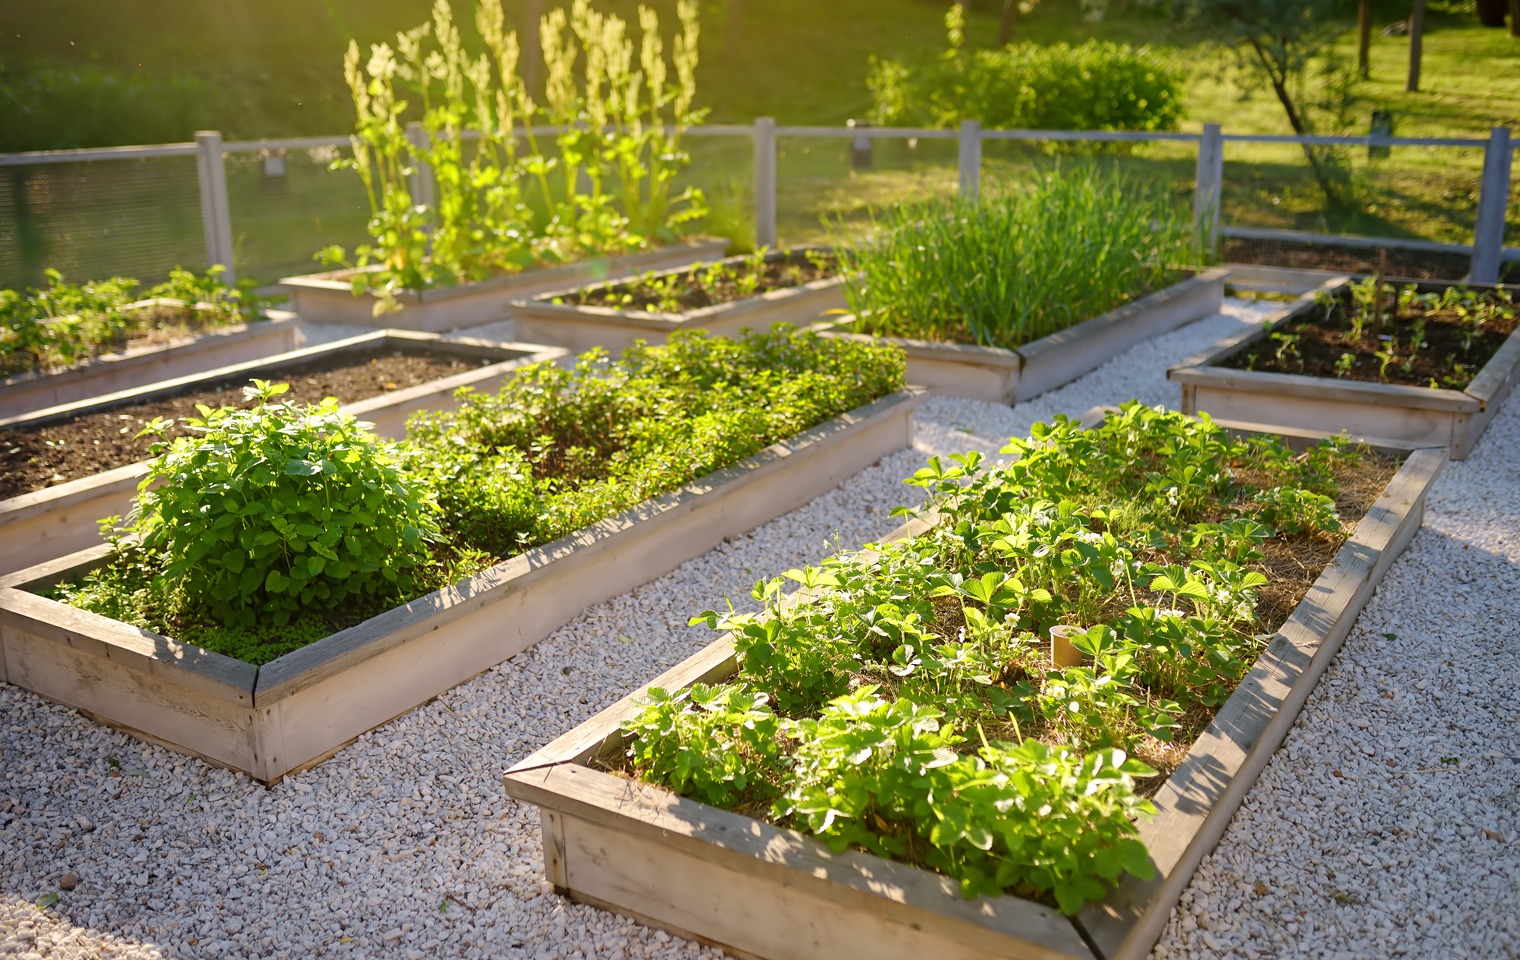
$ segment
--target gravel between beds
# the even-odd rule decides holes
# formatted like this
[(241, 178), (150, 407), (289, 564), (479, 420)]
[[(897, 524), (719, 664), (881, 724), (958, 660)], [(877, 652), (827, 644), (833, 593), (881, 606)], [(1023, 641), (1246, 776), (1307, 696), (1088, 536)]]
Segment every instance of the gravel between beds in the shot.
[[(719, 953), (552, 895), (541, 878), (537, 814), (504, 798), (498, 774), (516, 760), (709, 642), (708, 631), (685, 626), (688, 615), (729, 597), (746, 604), (753, 580), (878, 537), (895, 527), (889, 508), (915, 498), (899, 481), (930, 455), (975, 447), (990, 452), (1037, 420), (1131, 398), (1176, 405), (1165, 367), (1263, 315), (1263, 308), (1228, 301), (1225, 313), (1144, 345), (1080, 381), (1017, 408), (935, 399), (921, 408), (916, 449), (888, 457), (841, 488), (624, 596), (598, 605), (530, 651), (364, 737), (319, 767), (267, 790), (232, 774), (116, 733), (11, 686), (0, 686), (0, 955), (64, 957), (717, 957)], [(1520, 672), (1520, 507), (1520, 403), (1509, 404), (1466, 463), (1450, 464), (1431, 497), (1425, 527), (1394, 567), (1216, 851), (1206, 860), (1157, 948), (1156, 957), (1515, 957), (1520, 953), (1520, 705), (1509, 684)], [(44, 911), (33, 904), (50, 893), (59, 899)], [(78, 877), (74, 890), (59, 890), (66, 874)]]

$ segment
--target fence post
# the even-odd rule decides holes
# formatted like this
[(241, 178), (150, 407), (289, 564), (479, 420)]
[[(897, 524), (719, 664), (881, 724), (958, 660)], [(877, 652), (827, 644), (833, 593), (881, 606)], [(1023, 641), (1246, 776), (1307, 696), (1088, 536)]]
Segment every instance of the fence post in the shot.
[(412, 121), (407, 124), (406, 135), (413, 154), (413, 172), (409, 179), (409, 191), (414, 204), (436, 210), (436, 186), (431, 167), (422, 158), (422, 154), (429, 146), (428, 134), (419, 121)]
[(1494, 283), (1498, 281), (1503, 262), (1503, 250), (1512, 162), (1511, 134), (1508, 127), (1494, 127), (1486, 149), (1481, 179), (1470, 273), (1470, 279), (1477, 283)]
[(773, 117), (761, 117), (756, 119), (754, 127), (754, 191), (755, 245), (757, 249), (761, 247), (774, 247), (777, 242), (777, 166), (776, 125)]
[(982, 147), (980, 122), (975, 120), (966, 120), (961, 123), (958, 141), (958, 167), (960, 195), (965, 199), (973, 201), (977, 199), (979, 192)]
[(229, 282), (235, 280), (230, 214), (221, 134), (217, 131), (198, 131), (195, 135), (201, 210), (208, 265), (220, 265), (224, 267), (223, 279)]
[(1198, 143), (1193, 214), (1196, 234), (1201, 247), (1212, 257), (1217, 255), (1219, 250), (1219, 228), (1223, 173), (1223, 144), (1220, 124), (1205, 124)]

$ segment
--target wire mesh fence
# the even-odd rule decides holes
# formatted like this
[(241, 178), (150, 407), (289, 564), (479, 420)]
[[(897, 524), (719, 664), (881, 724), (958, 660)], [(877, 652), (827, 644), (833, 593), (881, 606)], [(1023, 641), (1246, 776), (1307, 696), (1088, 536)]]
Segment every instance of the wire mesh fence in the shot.
[(333, 243), (351, 250), (366, 239), (370, 210), (360, 179), (351, 171), (329, 171), (331, 161), (350, 154), (348, 147), (316, 146), (296, 149), (229, 151), (226, 155), (226, 177), (237, 274), (265, 281), (323, 269), (315, 258), (318, 251)]
[(162, 280), (175, 266), (202, 268), (206, 259), (195, 158), (191, 155), (0, 167), (0, 287), (18, 288), (43, 284), (44, 270), (52, 267), (72, 281), (117, 276), (135, 277), (147, 283)]

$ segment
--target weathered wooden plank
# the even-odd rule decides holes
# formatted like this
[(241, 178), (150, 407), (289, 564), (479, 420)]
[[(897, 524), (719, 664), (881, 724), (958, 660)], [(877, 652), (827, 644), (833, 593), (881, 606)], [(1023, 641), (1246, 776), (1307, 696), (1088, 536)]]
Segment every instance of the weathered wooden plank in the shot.
[(1227, 269), (1211, 268), (1173, 285), (1077, 325), (1056, 332), (1018, 348), (1023, 363), (1013, 402), (1033, 398), (1080, 377), (1141, 342), (1220, 311)]
[(1420, 526), (1426, 489), (1447, 460), (1444, 450), (1414, 451), (1245, 678), (1155, 798), (1158, 816), (1141, 822), (1141, 834), (1158, 872), (1151, 881), (1127, 877), (1105, 901), (1088, 906), (1076, 919), (1101, 956), (1113, 960), (1133, 960), (1149, 953), (1169, 914), (1203, 857), (1217, 844), (1234, 813), (1285, 736), (1319, 678), (1339, 648), (1383, 572)]
[(1197, 382), (1189, 385), (1194, 388), (1189, 404), (1182, 412), (1191, 414), (1206, 412), (1218, 419), (1252, 421), (1278, 427), (1333, 433), (1346, 432), (1352, 434), (1450, 446), (1457, 423), (1471, 417), (1471, 413), (1395, 405), (1391, 400), (1376, 399), (1354, 402), (1348, 399), (1337, 401), (1296, 392), (1268, 393), (1244, 392), (1210, 383)]
[[(890, 957), (950, 956), (1067, 958), (1092, 956), (1068, 920), (1053, 910), (1015, 897), (964, 899), (954, 880), (854, 851), (836, 854), (812, 838), (676, 796), (666, 791), (568, 763), (507, 775), (507, 792), (519, 799), (537, 803), (549, 797), (564, 820), (568, 889), (627, 907), (687, 931), (760, 956), (825, 958), (860, 954), (848, 945), (874, 925), (893, 931), (883, 949), (894, 939), (904, 943), (908, 952), (892, 951)], [(774, 920), (782, 916), (817, 933), (817, 941), (793, 937)], [(742, 918), (751, 909), (765, 909), (772, 921), (756, 924)], [(660, 876), (665, 894), (637, 891)], [(834, 940), (831, 929), (847, 939)]]
[(245, 664), (248, 674), (241, 702), (226, 696), (198, 670), (171, 671), (144, 669), (142, 656), (102, 655), (96, 645), (60, 638), (58, 629), (34, 622), (18, 622), (7, 613), (0, 624), (7, 682), (103, 719), (130, 732), (144, 732), (157, 740), (243, 770), (253, 763), (251, 694), (253, 668)]

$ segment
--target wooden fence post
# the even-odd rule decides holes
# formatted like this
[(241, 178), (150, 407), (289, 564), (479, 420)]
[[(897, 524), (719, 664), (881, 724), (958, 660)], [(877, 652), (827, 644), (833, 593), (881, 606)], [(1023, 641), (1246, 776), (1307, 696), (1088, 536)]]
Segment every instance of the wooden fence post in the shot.
[(224, 269), (223, 279), (228, 282), (235, 280), (235, 270), (230, 222), (230, 208), (226, 182), (222, 135), (217, 131), (196, 131), (195, 136), (201, 211), (208, 266), (222, 265)]
[(1512, 156), (1511, 134), (1508, 127), (1494, 127), (1486, 149), (1481, 179), (1470, 272), (1470, 280), (1479, 283), (1493, 283), (1498, 281), (1503, 263), (1504, 236), (1511, 176)]
[(974, 201), (978, 198), (979, 192), (982, 146), (980, 122), (973, 120), (966, 120), (961, 123), (958, 141), (958, 158), (959, 192), (963, 198)]
[(1219, 228), (1223, 173), (1223, 144), (1220, 124), (1209, 123), (1204, 126), (1198, 145), (1193, 212), (1195, 229), (1201, 248), (1213, 257), (1219, 253)]
[(755, 120), (753, 137), (754, 145), (754, 194), (755, 248), (777, 246), (777, 160), (776, 125), (773, 117), (760, 117)]

